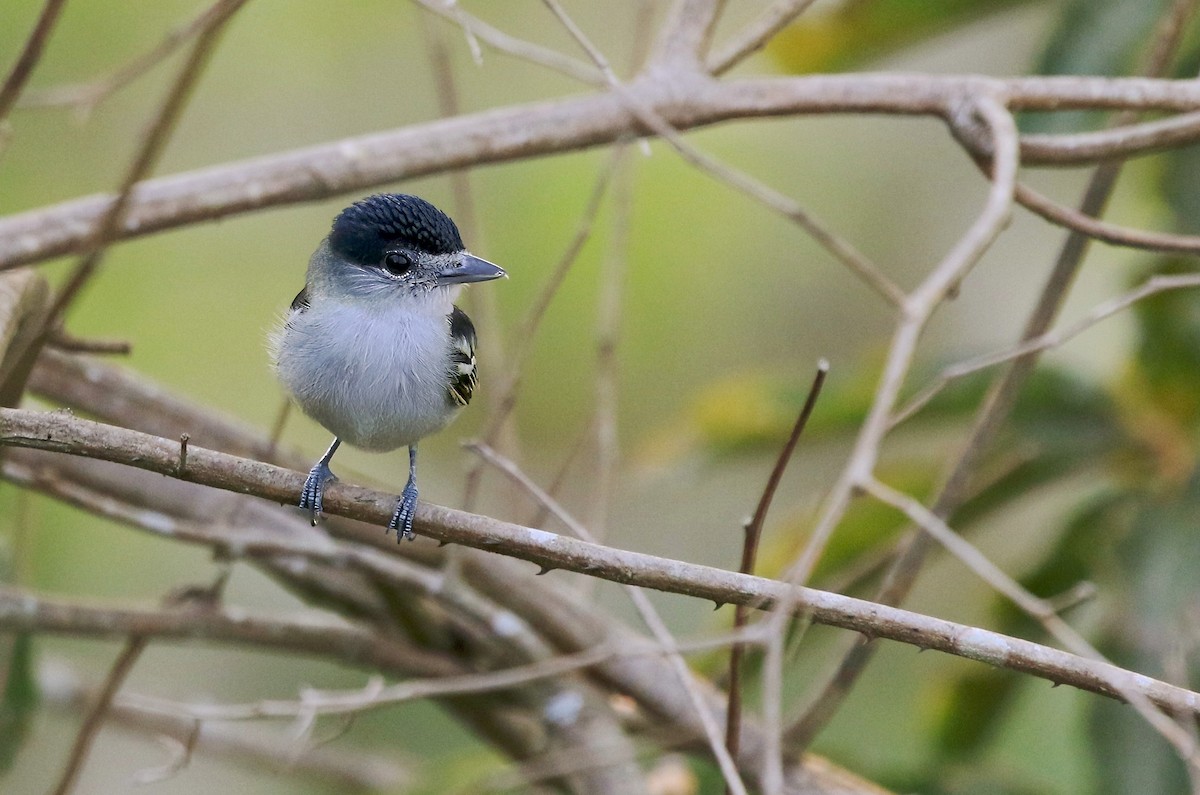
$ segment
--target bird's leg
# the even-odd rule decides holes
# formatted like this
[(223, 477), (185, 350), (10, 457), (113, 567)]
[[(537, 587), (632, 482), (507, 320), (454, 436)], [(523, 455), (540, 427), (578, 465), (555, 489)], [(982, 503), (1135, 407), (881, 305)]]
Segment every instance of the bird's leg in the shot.
[(388, 525), (388, 529), (395, 529), (397, 533), (397, 541), (404, 539), (412, 540), (416, 537), (412, 529), (418, 494), (416, 482), (416, 468), (417, 444), (409, 445), (410, 470), (407, 483), (399, 499), (394, 513)]
[(314, 465), (310, 471), (302, 491), (299, 503), (300, 508), (311, 512), (311, 522), (315, 526), (322, 512), (324, 487), (328, 481), (337, 479), (328, 466), (329, 462), (338, 448), (341, 442), (339, 438), (335, 437), (332, 443), (320, 460)]

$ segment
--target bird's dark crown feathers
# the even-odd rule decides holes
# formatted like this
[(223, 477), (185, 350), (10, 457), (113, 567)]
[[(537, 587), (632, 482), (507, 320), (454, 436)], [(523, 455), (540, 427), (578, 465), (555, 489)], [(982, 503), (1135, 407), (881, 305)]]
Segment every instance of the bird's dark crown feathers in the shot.
[(448, 254), (463, 250), (460, 234), (452, 219), (428, 202), (418, 197), (405, 194), (377, 194), (357, 202), (344, 210), (335, 218), (329, 238), (331, 249), (357, 263), (378, 263), (386, 251), (399, 247), (434, 254)]

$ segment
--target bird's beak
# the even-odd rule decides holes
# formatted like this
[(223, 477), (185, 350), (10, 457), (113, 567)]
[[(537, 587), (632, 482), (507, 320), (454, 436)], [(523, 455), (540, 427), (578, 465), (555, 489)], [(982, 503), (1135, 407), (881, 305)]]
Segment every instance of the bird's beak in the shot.
[(461, 284), (485, 281), (507, 276), (503, 269), (490, 262), (466, 253), (459, 263), (439, 271), (437, 277), (439, 284)]

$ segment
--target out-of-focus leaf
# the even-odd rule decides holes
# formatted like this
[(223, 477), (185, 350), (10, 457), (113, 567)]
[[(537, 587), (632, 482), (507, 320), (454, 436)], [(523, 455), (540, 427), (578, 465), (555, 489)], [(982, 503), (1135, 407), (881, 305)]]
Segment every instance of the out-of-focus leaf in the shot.
[(787, 437), (803, 402), (795, 387), (763, 376), (751, 375), (724, 379), (707, 387), (694, 403), (691, 418), (706, 448), (725, 453), (781, 444)]
[(1168, 0), (1070, 0), (1064, 6), (1037, 67), (1038, 72), (1044, 74), (1106, 75), (1113, 76), (1129, 72), (1137, 51), (1145, 46), (1150, 30), (1168, 5)]
[(832, 9), (809, 11), (773, 39), (766, 50), (784, 70), (793, 73), (837, 71), (855, 67), (970, 22), (982, 16), (1022, 4), (1029, 0), (941, 0), (935, 3), (924, 0), (849, 0)]
[[(1094, 467), (1128, 440), (1115, 405), (1104, 391), (1064, 371), (1045, 367), (1033, 374), (1013, 411), (1010, 430), (985, 463), (975, 492), (951, 519), (953, 525), (961, 530), (989, 513), (1083, 467)], [(695, 404), (689, 432), (709, 456), (735, 453), (776, 454), (790, 431), (804, 396), (795, 385), (762, 376), (723, 380), (707, 388)], [(869, 499), (854, 502), (832, 539), (815, 574), (820, 578), (839, 571), (866, 553), (892, 541), (907, 524), (901, 515)], [(848, 434), (859, 428), (873, 395), (873, 384), (864, 378), (834, 381), (826, 389), (805, 434), (807, 442), (835, 433)], [(962, 421), (976, 412), (992, 379), (991, 373), (980, 373), (954, 382), (908, 422), (913, 429)], [(908, 451), (903, 459), (883, 458), (879, 471), (884, 480), (915, 496), (926, 498), (941, 475), (945, 457), (945, 439), (939, 434), (930, 437), (927, 459)], [(765, 538), (759, 557), (759, 570), (770, 577), (785, 569), (803, 547), (813, 518), (806, 512), (785, 521)]]
[[(1034, 570), (1021, 578), (1022, 586), (1041, 598), (1053, 598), (1086, 581), (1109, 578), (1111, 571), (1104, 558), (1125, 532), (1136, 501), (1136, 494), (1123, 489), (1112, 489), (1094, 496), (1080, 507), (1066, 523), (1056, 542)], [(1007, 600), (998, 600), (995, 609), (995, 627), (1002, 633), (1028, 638), (1037, 638), (1044, 634), (1040, 624)]]
[[(1189, 289), (1163, 292), (1145, 299), (1134, 306), (1134, 315), (1138, 324), (1138, 345), (1132, 387), (1142, 392), (1140, 410), (1148, 414), (1157, 414), (1174, 426), (1167, 432), (1188, 443), (1187, 456), (1191, 458), (1193, 429), (1200, 423), (1200, 291)], [(1170, 259), (1163, 262), (1153, 271), (1158, 274), (1192, 273), (1196, 270), (1191, 262), (1180, 259)], [(1145, 417), (1146, 424), (1152, 423), (1153, 417)]]
[[(671, 439), (689, 439), (706, 453), (717, 455), (778, 451), (792, 429), (807, 396), (807, 384), (766, 374), (746, 373), (717, 380), (701, 390), (679, 425), (665, 433)], [(806, 428), (804, 439), (814, 439), (853, 432), (861, 424), (872, 401), (877, 384), (874, 378), (877, 368), (863, 365), (855, 368), (852, 374), (839, 373), (828, 381)], [(985, 383), (981, 377), (962, 379), (939, 394), (918, 416), (917, 422), (942, 419), (969, 411), (982, 395)], [(650, 446), (653, 450), (683, 452), (683, 446), (657, 440)]]
[(1117, 407), (1105, 392), (1061, 370), (1042, 368), (1030, 378), (1011, 415), (1012, 430), (992, 454), (977, 479), (985, 483), (951, 516), (951, 524), (960, 528), (969, 526), (981, 517), (1083, 467), (1093, 467), (1123, 448), (1128, 441)]
[(1200, 181), (1200, 146), (1190, 146), (1172, 150), (1164, 154), (1160, 180), (1160, 190), (1170, 209), (1173, 217), (1173, 226), (1177, 231), (1194, 235), (1200, 233), (1200, 191), (1195, 190)]
[[(1130, 73), (1153, 28), (1170, 0), (1071, 0), (1065, 4), (1036, 67), (1039, 74), (1095, 74), (1112, 77)], [(1021, 113), (1019, 119), (1023, 132), (1074, 132), (1098, 126), (1103, 114), (1075, 110), (1074, 112), (1038, 113)]]
[[(1200, 531), (1196, 522), (1200, 512), (1200, 478), (1194, 476), (1181, 493), (1166, 488), (1144, 498), (1122, 543), (1118, 544), (1114, 555), (1124, 574), (1124, 582), (1110, 583), (1110, 588), (1122, 587), (1099, 648), (1117, 664), (1151, 676), (1195, 682), (1200, 673), (1192, 648), (1195, 616), (1200, 604), (1196, 562), (1200, 559)], [(1170, 747), (1133, 710), (1106, 699), (1092, 701), (1089, 728), (1104, 793), (1155, 792), (1188, 792), (1188, 780), (1183, 764)], [(1174, 660), (1176, 668), (1168, 671), (1163, 664)]]
[[(1169, 150), (1159, 156), (1160, 168), (1157, 173), (1158, 192), (1166, 202), (1171, 212), (1174, 230), (1182, 233), (1193, 234), (1200, 233), (1200, 193), (1196, 189), (1200, 175), (1200, 146), (1193, 145)], [(1178, 60), (1175, 72), (1175, 77), (1186, 78), (1194, 76), (1200, 69), (1200, 30), (1192, 26), (1183, 46), (1184, 53)]]
[(994, 736), (1021, 681), (1019, 676), (1009, 671), (983, 666), (973, 666), (964, 675), (944, 684), (944, 696), (940, 701), (935, 733), (935, 742), (939, 751), (947, 757), (961, 759), (972, 755)]
[(28, 733), (30, 725), (38, 704), (38, 693), (34, 676), (33, 653), (33, 637), (28, 634), (20, 634), (0, 640), (0, 678), (4, 684), (0, 698), (0, 772), (10, 768)]
[[(1021, 579), (1023, 585), (1034, 594), (1048, 598), (1064, 593), (1083, 582), (1105, 576), (1108, 572), (1101, 559), (1112, 547), (1127, 526), (1133, 495), (1126, 490), (1110, 490), (1093, 497), (1072, 516), (1059, 535), (1058, 540), (1035, 570)], [(972, 668), (949, 684), (938, 724), (938, 745), (948, 756), (959, 758), (980, 754), (1007, 713), (1022, 680), (1005, 670)], [(1006, 600), (997, 598), (994, 608), (996, 619), (987, 626), (1005, 634), (1034, 639), (1045, 635), (1040, 624)]]
[(926, 795), (1046, 795), (1046, 788), (1035, 783), (1020, 781), (1020, 772), (1009, 766), (972, 765), (944, 766), (928, 765), (915, 776), (910, 775), (898, 780), (884, 777), (881, 782), (890, 787), (890, 791)]
[[(789, 434), (806, 396), (807, 385), (764, 374), (744, 374), (715, 381), (701, 391), (683, 421), (687, 428), (673, 431), (676, 436), (693, 438), (708, 454), (777, 451)], [(1101, 390), (1064, 371), (1043, 367), (1030, 378), (1012, 417), (1023, 432), (1036, 435), (1040, 439), (1077, 440), (1082, 432), (1089, 438), (1113, 432), (1111, 400)], [(877, 386), (874, 367), (859, 366), (855, 375), (832, 377), (827, 384), (806, 429), (805, 439), (855, 432), (867, 414)], [(905, 424), (911, 427), (970, 416), (976, 411), (994, 375), (990, 372), (978, 372), (951, 382)]]
[[(1140, 52), (1145, 46), (1150, 32), (1168, 4), (1168, 0), (1070, 0), (1064, 7), (1036, 68), (1040, 74), (1117, 76), (1130, 73)], [(1100, 115), (1092, 113), (1077, 112), (1023, 113), (1020, 120), (1023, 131), (1066, 132), (1096, 127)]]
[[(852, 503), (820, 559), (813, 575), (815, 582), (837, 572), (866, 553), (894, 542), (908, 523), (903, 514), (875, 500), (863, 498)], [(812, 525), (812, 516), (804, 516), (783, 522), (765, 538), (760, 550), (758, 571), (762, 576), (777, 577), (798, 557), (807, 542)], [(932, 463), (907, 460), (882, 465), (879, 470), (880, 478), (894, 487), (921, 498), (927, 497), (938, 474)]]

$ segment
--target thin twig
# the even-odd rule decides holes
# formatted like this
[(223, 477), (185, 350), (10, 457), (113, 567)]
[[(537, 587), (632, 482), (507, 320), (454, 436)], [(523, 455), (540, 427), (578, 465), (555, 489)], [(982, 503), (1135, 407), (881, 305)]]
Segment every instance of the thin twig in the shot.
[(127, 642), (113, 664), (100, 690), (95, 703), (87, 714), (75, 738), (65, 766), (52, 795), (68, 795), (73, 789), (106, 714), (117, 692), (126, 679), (147, 645), (148, 639), (141, 636), (133, 636)]
[(41, 56), (45, 45), (54, 27), (65, 4), (65, 0), (46, 0), (33, 30), (27, 38), (20, 54), (0, 87), (0, 127), (3, 127), (6, 118), (15, 104)]
[(691, 653), (720, 649), (732, 643), (754, 638), (751, 632), (740, 632), (718, 637), (679, 642), (669, 648), (649, 642), (618, 648), (608, 645), (498, 670), (431, 678), (417, 679), (386, 685), (377, 676), (372, 676), (363, 688), (331, 691), (305, 688), (296, 700), (269, 699), (243, 703), (195, 704), (144, 696), (126, 696), (121, 703), (147, 712), (200, 721), (238, 721), (265, 718), (293, 718), (320, 715), (354, 714), (414, 700), (507, 690), (518, 686), (587, 669), (607, 660), (628, 657)]
[(591, 65), (558, 52), (506, 34), (465, 11), (455, 2), (439, 2), (435, 0), (413, 0), (425, 9), (459, 26), (468, 35), (468, 42), (482, 41), (502, 53), (545, 67), (583, 83), (595, 86), (603, 86), (603, 78)]
[(126, 639), (131, 637), (248, 645), (263, 649), (306, 654), (354, 666), (401, 675), (442, 676), (462, 673), (462, 668), (441, 655), (428, 652), (368, 630), (326, 620), (294, 619), (248, 615), (245, 611), (182, 608), (134, 609), (86, 604), (40, 596), (25, 590), (0, 586), (0, 626), (6, 631), (41, 632), (87, 637)]
[[(848, 241), (835, 234), (820, 220), (793, 200), (743, 172), (731, 167), (691, 145), (680, 135), (679, 130), (651, 107), (641, 101), (628, 87), (621, 83), (597, 49), (554, 0), (543, 0), (563, 19), (568, 31), (595, 61), (615, 94), (638, 119), (667, 142), (686, 162), (782, 215), (805, 230), (810, 237), (894, 306), (899, 307), (904, 299), (904, 293)], [(681, 10), (688, 5), (689, 0), (679, 0)], [(704, 0), (695, 0), (706, 6)]]
[(116, 193), (90, 234), (88, 247), (56, 296), (46, 321), (47, 334), (52, 333), (59, 325), (65, 311), (101, 263), (106, 247), (125, 220), (125, 216), (135, 185), (150, 173), (159, 159), (226, 24), (247, 0), (219, 0), (213, 13), (172, 85), (142, 140), (135, 158), (126, 171)]
[[(862, 486), (876, 499), (899, 510), (992, 587), (1019, 607), (1024, 612), (1038, 620), (1049, 633), (1074, 653), (1103, 663), (1107, 662), (1097, 650), (1057, 615), (1052, 606), (1029, 592), (1007, 575), (976, 548), (951, 529), (938, 517), (914, 498), (873, 479)], [(1128, 678), (1115, 678), (1112, 683), (1121, 695), (1157, 732), (1173, 746), (1189, 768), (1190, 776), (1200, 775), (1200, 750), (1193, 735), (1165, 714), (1139, 691)]]
[[(679, 652), (668, 652), (668, 659), (680, 683), (684, 688), (704, 729), (705, 737), (723, 775), (728, 789), (736, 795), (747, 795), (747, 790), (733, 758), (721, 742), (720, 729), (702, 694), (695, 683), (693, 673)], [(543, 505), (578, 538), (589, 543), (596, 543), (590, 531), (573, 517), (555, 500), (526, 475), (516, 464), (482, 443), (470, 443), (467, 447), (507, 476)], [(679, 645), (643, 590), (628, 584), (625, 590), (644, 622), (664, 649), (671, 649)]]
[[(806, 583), (855, 493), (873, 478), (881, 444), (891, 426), (890, 419), (913, 360), (921, 331), (938, 306), (990, 246), (1009, 217), (1018, 164), (1016, 125), (1010, 113), (993, 97), (976, 106), (960, 108), (957, 118), (965, 125), (968, 119), (982, 121), (992, 134), (996, 154), (988, 199), (981, 213), (942, 261), (906, 299), (904, 316), (895, 329), (876, 393), (847, 462), (824, 503), (818, 520), (801, 554), (784, 575), (788, 582)], [(775, 630), (766, 648), (763, 679), (765, 700), (780, 706), (766, 717), (782, 719), (784, 637), (790, 611), (780, 608), (769, 618)], [(772, 749), (774, 767), (769, 769), (778, 777), (782, 763), (784, 727), (767, 719), (765, 729), (769, 741), (781, 743)]]
[[(193, 751), (240, 764), (253, 771), (292, 775), (298, 778), (326, 782), (341, 792), (394, 791), (413, 780), (412, 773), (388, 757), (363, 753), (348, 749), (311, 748), (298, 756), (293, 740), (213, 724), (203, 725), (192, 719), (176, 719), (137, 708), (131, 703), (139, 697), (126, 691), (116, 695), (107, 714), (106, 726), (123, 730), (144, 737), (168, 738), (183, 749), (190, 745)], [(42, 703), (57, 710), (78, 712), (88, 707), (94, 700), (85, 684), (72, 672), (56, 665), (51, 668), (53, 675), (40, 677)], [(173, 769), (180, 760), (172, 760)]]
[(709, 58), (707, 66), (710, 73), (717, 75), (722, 74), (761, 48), (782, 29), (811, 6), (816, 0), (777, 0), (753, 22), (749, 24), (726, 44), (720, 51)]
[(86, 353), (96, 355), (129, 355), (132, 351), (132, 344), (126, 340), (88, 339), (77, 337), (60, 328), (51, 332), (45, 344), (49, 347), (68, 353)]
[[(487, 444), (493, 445), (505, 427), (515, 407), (526, 363), (533, 350), (537, 334), (552, 301), (591, 235), (603, 200), (618, 162), (615, 151), (599, 173), (575, 232), (544, 285), (532, 303), (515, 336), (516, 344), (505, 367), (506, 377), (497, 388), (492, 411), (486, 419), (482, 437)], [(469, 508), (474, 506), (482, 475), (482, 462), (477, 462), (468, 471), (465, 480), (463, 504)]]
[(697, 71), (707, 56), (713, 32), (725, 4), (725, 0), (675, 0), (667, 19), (660, 30), (653, 58), (655, 68), (667, 70), (682, 70)]
[(1112, 245), (1147, 250), (1162, 253), (1176, 253), (1200, 256), (1200, 236), (1148, 231), (1128, 228), (1104, 221), (1056, 202), (1025, 185), (1018, 184), (1015, 193), (1015, 199), (1023, 206), (1050, 222)]
[[(807, 397), (789, 436), (776, 460), (751, 518), (744, 526), (744, 543), (739, 572), (746, 574), (754, 574), (758, 548), (767, 513), (789, 462), (818, 400), (829, 370), (828, 361), (821, 359)], [(730, 650), (727, 722), (725, 741), (732, 757), (738, 756), (741, 729), (742, 691), (742, 665), (745, 649), (744, 644), (734, 644)], [(733, 628), (736, 633), (745, 627), (749, 611), (745, 605), (736, 605), (734, 615)]]
[(1013, 347), (992, 353), (979, 355), (946, 367), (926, 386), (897, 411), (893, 421), (894, 427), (917, 413), (952, 381), (990, 367), (1061, 346), (1088, 330), (1093, 326), (1144, 299), (1163, 292), (1200, 287), (1200, 274), (1153, 275), (1136, 288), (1097, 305), (1078, 321), (1065, 328), (1048, 331), (1036, 337), (1030, 338)]
[(876, 394), (842, 474), (826, 499), (825, 505), (804, 549), (786, 573), (787, 581), (801, 583), (807, 580), (859, 483), (869, 478), (873, 472), (881, 442), (890, 424), (890, 417), (911, 364), (921, 332), (935, 309), (991, 244), (1008, 218), (1017, 166), (1015, 125), (1010, 115), (994, 99), (980, 104), (979, 109), (997, 138), (997, 164), (986, 204), (973, 224), (932, 272), (905, 300), (905, 316), (895, 330)]
[(597, 301), (595, 397), (595, 416), (592, 425), (595, 435), (595, 473), (590, 526), (597, 538), (603, 540), (608, 534), (609, 514), (620, 463), (618, 420), (619, 397), (618, 384), (619, 368), (617, 355), (622, 319), (622, 307), (627, 261), (630, 254), (629, 232), (632, 209), (633, 174), (627, 148), (621, 147), (615, 169), (612, 228), (609, 247), (601, 266), (601, 284)]
[[(1022, 159), (1026, 164), (1055, 167), (1068, 167), (1094, 164), (1106, 160), (1117, 160), (1135, 156), (1143, 156), (1178, 147), (1194, 141), (1200, 129), (1200, 112), (1186, 112), (1175, 116), (1147, 121), (1112, 126), (1106, 130), (1069, 134), (1030, 134), (1022, 136)], [(986, 152), (976, 151), (977, 154), (986, 156)]]
[(86, 117), (103, 101), (150, 71), (173, 54), (182, 46), (210, 27), (215, 17), (223, 13), (221, 2), (215, 2), (204, 9), (192, 19), (172, 30), (151, 49), (137, 56), (103, 77), (86, 83), (59, 86), (28, 92), (22, 97), (19, 106), (23, 108), (46, 108), (72, 105), (81, 116)]

